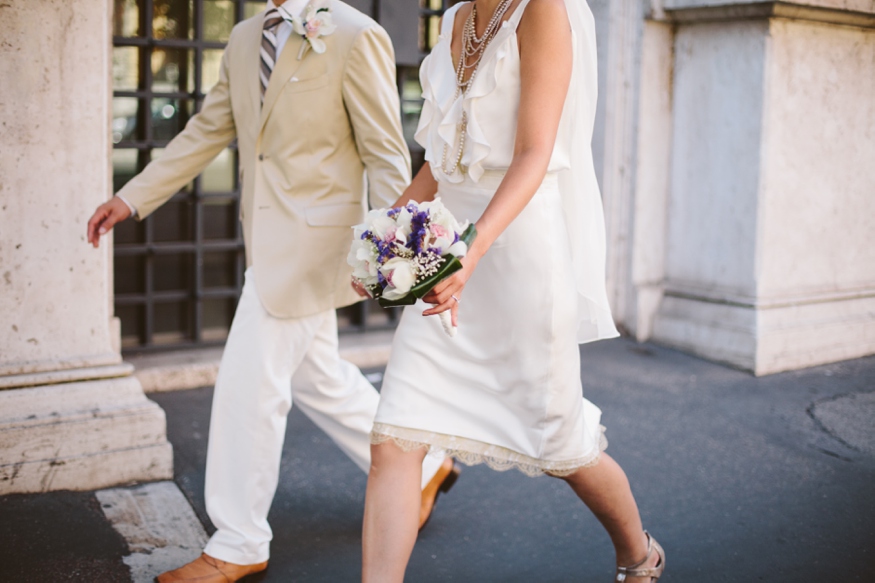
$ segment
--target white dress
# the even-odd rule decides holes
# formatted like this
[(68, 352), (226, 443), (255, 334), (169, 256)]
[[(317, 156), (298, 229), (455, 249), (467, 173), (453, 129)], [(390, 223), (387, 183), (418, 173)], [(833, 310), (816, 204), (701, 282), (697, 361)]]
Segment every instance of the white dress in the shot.
[[(607, 444), (600, 423), (601, 411), (582, 396), (578, 342), (617, 335), (605, 297), (584, 302), (596, 306), (591, 310), (581, 305), (560, 186), (562, 173), (571, 167), (569, 124), (563, 122), (546, 177), (531, 201), (488, 250), (465, 286), (459, 307), (457, 336), (449, 338), (436, 317), (423, 317), (424, 302), (405, 308), (394, 339), (372, 435), (374, 444), (392, 440), (406, 450), (424, 446), (433, 452), (444, 452), (467, 464), (486, 463), (497, 470), (516, 468), (527, 474), (567, 474), (595, 462)], [(519, 63), (516, 28), (529, 0), (523, 0), (487, 48), (469, 93), (455, 99), (455, 75), (450, 49), (454, 18), (459, 4), (446, 12), (438, 44), (421, 66), (424, 106), (416, 140), (424, 146), (438, 185), (438, 196), (459, 220), (477, 221), (497, 189), (512, 159), (520, 90)], [(461, 111), (467, 112), (468, 134), (460, 169), (448, 176), (440, 169), (445, 144), (450, 144), (448, 158), (452, 159)], [(599, 285), (604, 297), (604, 272), (602, 266)], [(591, 156), (579, 162), (592, 166)]]

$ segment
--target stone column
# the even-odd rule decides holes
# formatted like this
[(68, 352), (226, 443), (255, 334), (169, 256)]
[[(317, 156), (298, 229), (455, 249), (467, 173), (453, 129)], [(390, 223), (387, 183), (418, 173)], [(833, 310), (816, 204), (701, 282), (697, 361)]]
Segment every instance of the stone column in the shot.
[(723, 2), (719, 0), (670, 0), (665, 6), (667, 17), (674, 23), (671, 89), (671, 143), (664, 267), (664, 296), (655, 314), (652, 339), (713, 359), (764, 374), (875, 353), (875, 135), (875, 5), (869, 0), (807, 0), (800, 2)]
[(105, 0), (27, 2), (15, 0), (0, 5), (0, 204), (0, 493), (99, 488), (117, 483), (172, 478), (172, 449), (166, 439), (164, 411), (147, 399), (120, 355), (118, 322), (112, 316), (112, 258), (110, 240), (95, 251), (85, 241), (85, 224), (94, 208), (110, 196), (111, 8)]

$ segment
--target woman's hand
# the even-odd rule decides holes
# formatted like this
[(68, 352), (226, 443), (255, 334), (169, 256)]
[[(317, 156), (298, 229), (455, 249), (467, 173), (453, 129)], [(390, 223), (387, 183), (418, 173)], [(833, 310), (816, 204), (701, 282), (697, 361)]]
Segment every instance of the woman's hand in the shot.
[(368, 290), (358, 281), (352, 278), (351, 282), (351, 286), (358, 294), (360, 296), (364, 298), (370, 298), (372, 297)]
[(421, 315), (426, 316), (439, 314), (451, 309), (451, 320), (453, 326), (458, 326), (457, 316), (459, 304), (461, 300), (464, 287), (476, 267), (478, 260), (473, 257), (469, 255), (461, 259), (462, 269), (440, 282), (422, 299), (426, 302), (435, 306), (426, 310)]

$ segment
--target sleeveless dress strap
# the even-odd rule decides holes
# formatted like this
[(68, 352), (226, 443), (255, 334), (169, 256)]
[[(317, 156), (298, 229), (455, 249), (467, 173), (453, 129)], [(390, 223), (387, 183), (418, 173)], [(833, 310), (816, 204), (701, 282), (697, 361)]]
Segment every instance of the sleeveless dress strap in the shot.
[(442, 17), (441, 28), (440, 34), (448, 39), (452, 39), (453, 28), (455, 20), (455, 16), (461, 6), (465, 2), (459, 2), (445, 11)]
[[(452, 38), (453, 27), (455, 20), (455, 16), (459, 9), (466, 2), (459, 2), (446, 10), (443, 16), (440, 34), (448, 38)], [(527, 5), (531, 0), (522, 0), (508, 19), (507, 23), (515, 29), (517, 28)]]
[(526, 7), (531, 0), (522, 0), (510, 17), (507, 21), (515, 30), (518, 26)]

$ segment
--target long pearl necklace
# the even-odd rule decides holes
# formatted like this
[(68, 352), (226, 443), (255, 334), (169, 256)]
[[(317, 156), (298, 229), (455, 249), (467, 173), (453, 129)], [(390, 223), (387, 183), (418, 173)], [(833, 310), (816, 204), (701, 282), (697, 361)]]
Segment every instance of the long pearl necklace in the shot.
[[(489, 21), (481, 37), (476, 37), (476, 23), (477, 13), (476, 2), (472, 7), (471, 12), (463, 25), (461, 48), (459, 59), (456, 69), (456, 84), (454, 101), (463, 94), (467, 94), (474, 82), (485, 49), (494, 37), (498, 30), (504, 15), (513, 0), (501, 0)], [(463, 111), (460, 122), (456, 125), (458, 137), (456, 154), (453, 158), (452, 165), (448, 168), (449, 144), (444, 145), (442, 156), (441, 169), (446, 175), (451, 175), (459, 168), (463, 155), (467, 132), (467, 113)], [(472, 70), (466, 81), (465, 75), (468, 70)]]

